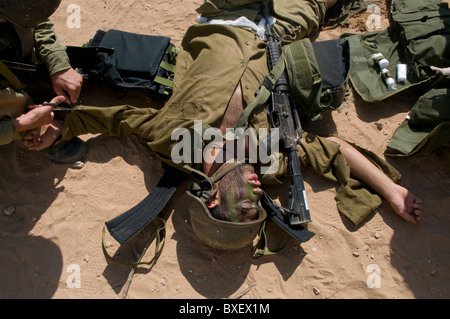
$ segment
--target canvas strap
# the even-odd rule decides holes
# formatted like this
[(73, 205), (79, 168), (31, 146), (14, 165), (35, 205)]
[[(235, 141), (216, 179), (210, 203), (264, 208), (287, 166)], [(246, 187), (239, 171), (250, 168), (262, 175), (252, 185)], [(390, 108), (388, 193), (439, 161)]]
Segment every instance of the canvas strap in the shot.
[(148, 225), (156, 218), (161, 224), (156, 234), (156, 245), (154, 258), (149, 262), (127, 262), (118, 260), (110, 255), (107, 251), (105, 243), (105, 229), (103, 229), (102, 244), (104, 253), (107, 258), (116, 262), (129, 265), (148, 264), (153, 263), (160, 254), (164, 245), (165, 233), (165, 221), (158, 216), (167, 204), (175, 192), (181, 180), (179, 171), (171, 168), (167, 168), (160, 180), (152, 191), (139, 203), (128, 211), (105, 223), (105, 225), (112, 237), (122, 244), (129, 240), (137, 234)]
[[(352, 51), (351, 68), (358, 71), (354, 73), (357, 77), (358, 82), (360, 83), (361, 87), (355, 86), (355, 89), (360, 91), (358, 93), (363, 96), (369, 95), (365, 93), (369, 91), (371, 96), (384, 96), (379, 86), (375, 84), (378, 80), (378, 77), (374, 77), (374, 75), (370, 72), (368, 63), (360, 40), (357, 35), (353, 35), (348, 38), (349, 43)], [(362, 88), (366, 92), (361, 92)]]
[(248, 119), (252, 112), (261, 108), (261, 107), (265, 107), (265, 104), (269, 98), (272, 92), (271, 88), (274, 87), (275, 83), (285, 70), (285, 63), (284, 59), (282, 55), (270, 73), (266, 76), (264, 81), (260, 88), (256, 97), (244, 110), (242, 114), (235, 124), (234, 128), (246, 128), (248, 124)]
[(280, 248), (273, 250), (268, 249), (267, 240), (266, 230), (266, 226), (267, 220), (265, 220), (262, 225), (259, 232), (257, 241), (252, 248), (251, 251), (254, 258), (262, 257), (263, 256), (274, 255), (278, 253), (283, 250), (286, 244), (286, 241)]
[(154, 81), (167, 87), (171, 89), (168, 90), (164, 90), (164, 95), (170, 95), (173, 88), (173, 74), (175, 73), (176, 67), (176, 58), (179, 52), (179, 47), (173, 46), (169, 46), (166, 51), (166, 54), (172, 54), (172, 58), (169, 62), (163, 61), (161, 61), (160, 66), (163, 69), (171, 73), (172, 75), (171, 77), (167, 78), (162, 77), (157, 75), (155, 76)]
[(154, 255), (150, 261), (146, 262), (140, 261), (143, 256), (139, 256), (139, 260), (134, 262), (121, 260), (109, 254), (106, 246), (105, 239), (105, 228), (103, 228), (102, 237), (102, 248), (105, 256), (110, 260), (116, 263), (127, 265), (135, 266), (144, 265), (152, 265), (157, 259), (161, 255), (165, 242), (165, 220), (159, 217), (156, 218), (161, 224), (156, 232), (155, 239), (156, 237), (155, 251)]
[(25, 86), (9, 69), (0, 59), (0, 73), (4, 78), (14, 89), (14, 90), (19, 91), (24, 90)]
[(184, 165), (184, 169), (200, 176), (204, 178), (200, 183), (201, 192), (200, 197), (205, 201), (209, 199), (211, 192), (214, 188), (214, 184), (222, 178), (232, 170), (238, 166), (242, 165), (242, 163), (236, 162), (228, 165), (223, 165), (227, 163), (222, 164), (212, 176), (208, 176), (202, 172), (193, 168), (188, 165)]

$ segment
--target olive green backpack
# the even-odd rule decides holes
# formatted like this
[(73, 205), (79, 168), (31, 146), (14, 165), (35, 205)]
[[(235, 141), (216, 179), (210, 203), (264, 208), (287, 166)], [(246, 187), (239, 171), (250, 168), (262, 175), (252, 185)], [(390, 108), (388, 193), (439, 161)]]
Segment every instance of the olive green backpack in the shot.
[(312, 120), (319, 119), (323, 111), (327, 109), (335, 110), (341, 105), (345, 97), (348, 87), (347, 83), (350, 66), (349, 63), (349, 48), (347, 42), (339, 39), (322, 41), (312, 43), (308, 38), (306, 38), (284, 46), (282, 50), (290, 83), (290, 89), (300, 115)]
[(266, 77), (255, 98), (244, 110), (241, 116), (236, 123), (234, 128), (245, 128), (248, 124), (248, 119), (253, 110), (264, 108), (271, 93), (269, 87), (273, 86), (285, 69), (288, 75), (291, 95), (302, 119), (309, 121), (320, 119), (323, 111), (337, 109), (342, 103), (348, 88), (349, 62), (349, 48), (345, 40), (337, 39), (311, 43), (310, 39), (306, 38), (283, 46), (281, 55), (277, 63)]

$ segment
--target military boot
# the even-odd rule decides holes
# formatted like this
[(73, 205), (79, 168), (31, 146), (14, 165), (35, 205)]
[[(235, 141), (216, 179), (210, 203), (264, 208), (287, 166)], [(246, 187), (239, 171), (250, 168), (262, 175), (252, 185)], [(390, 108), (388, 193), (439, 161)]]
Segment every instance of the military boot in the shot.
[(73, 163), (82, 159), (87, 152), (88, 148), (86, 142), (77, 137), (75, 137), (70, 140), (56, 143), (50, 146), (49, 148), (42, 150), (42, 152), (46, 157), (55, 162), (60, 163)]

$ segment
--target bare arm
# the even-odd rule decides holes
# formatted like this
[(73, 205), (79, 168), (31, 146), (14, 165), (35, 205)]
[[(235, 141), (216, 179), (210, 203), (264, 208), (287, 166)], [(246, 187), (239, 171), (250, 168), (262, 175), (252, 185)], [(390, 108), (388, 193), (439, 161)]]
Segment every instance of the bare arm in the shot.
[(402, 218), (414, 224), (419, 222), (422, 217), (422, 201), (404, 187), (395, 183), (356, 149), (346, 142), (336, 137), (329, 137), (328, 139), (340, 144), (340, 149), (351, 169), (351, 174), (358, 178), (369, 186), (388, 201), (393, 210)]

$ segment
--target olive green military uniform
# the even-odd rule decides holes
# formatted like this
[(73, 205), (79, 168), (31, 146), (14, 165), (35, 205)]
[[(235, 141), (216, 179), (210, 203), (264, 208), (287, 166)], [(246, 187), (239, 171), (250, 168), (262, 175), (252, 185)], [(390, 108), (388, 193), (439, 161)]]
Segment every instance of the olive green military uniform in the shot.
[[(7, 22), (0, 23), (0, 59), (25, 62), (39, 61), (45, 64), (51, 75), (70, 68), (69, 58), (66, 53), (66, 48), (55, 34), (53, 23), (49, 20), (41, 23), (33, 29), (25, 29)], [(10, 120), (17, 117), (25, 112), (27, 105), (31, 104), (31, 99), (26, 92), (21, 90), (21, 88), (15, 88), (1, 75), (0, 88), (0, 145), (7, 144), (15, 140), (20, 140), (24, 134), (16, 134), (14, 126)]]
[[(251, 30), (227, 25), (199, 24), (189, 28), (183, 40), (181, 50), (177, 60), (177, 69), (175, 74), (173, 95), (160, 111), (123, 106), (105, 108), (85, 107), (83, 111), (72, 112), (66, 116), (63, 140), (87, 133), (102, 133), (116, 136), (121, 135), (136, 134), (147, 139), (149, 146), (165, 161), (183, 170), (183, 165), (175, 165), (171, 159), (171, 150), (177, 142), (171, 139), (172, 132), (178, 128), (192, 128), (195, 120), (201, 120), (203, 124), (211, 125), (221, 118), (237, 85), (241, 83), (244, 99), (247, 105), (255, 98), (255, 94), (268, 72), (265, 43)], [(366, 188), (364, 184), (351, 178), (349, 168), (339, 149), (339, 145), (326, 139), (309, 134), (304, 134), (303, 144), (297, 148), (301, 165), (310, 166), (321, 175), (341, 184), (337, 197), (339, 211), (344, 214), (357, 224), (381, 204), (381, 199)], [(273, 0), (270, 8), (277, 21), (272, 28), (288, 42), (304, 37), (320, 26), (326, 11), (326, 4), (314, 0), (304, 1)], [(260, 7), (252, 1), (246, 8), (237, 8), (233, 5), (243, 1), (207, 1), (197, 10), (208, 17), (221, 18), (229, 20), (244, 15), (250, 19), (258, 19), (257, 14)], [(250, 115), (248, 127), (261, 128), (269, 128), (268, 117), (263, 109)], [(278, 183), (278, 177), (287, 174), (287, 158), (280, 154), (279, 173), (268, 176), (262, 176), (261, 181), (269, 183)], [(390, 174), (393, 179), (399, 179), (399, 174), (394, 169), (372, 154), (371, 157), (381, 164)]]

